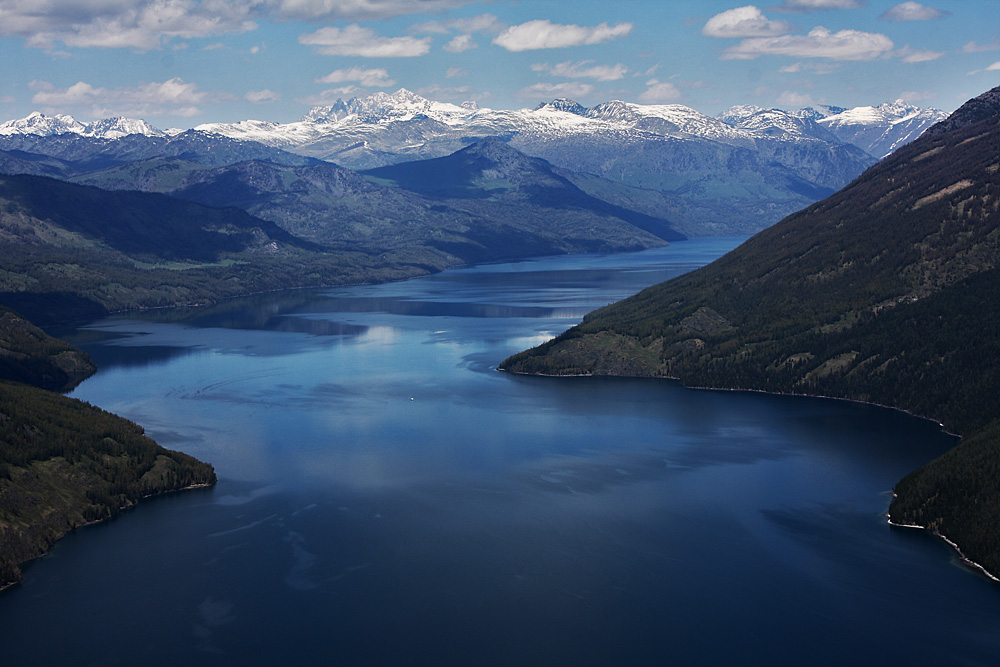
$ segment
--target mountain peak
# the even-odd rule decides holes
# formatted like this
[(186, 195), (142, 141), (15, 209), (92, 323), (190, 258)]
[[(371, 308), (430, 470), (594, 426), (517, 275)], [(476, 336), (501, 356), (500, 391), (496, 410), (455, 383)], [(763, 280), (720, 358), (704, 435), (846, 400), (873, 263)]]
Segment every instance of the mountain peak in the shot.
[(567, 98), (559, 98), (547, 103), (540, 104), (533, 110), (537, 111), (546, 109), (562, 111), (582, 116), (586, 114), (587, 109), (575, 101)]
[(0, 125), (0, 135), (27, 134), (42, 136), (46, 136), (67, 133), (74, 133), (81, 134), (85, 131), (86, 126), (71, 116), (62, 114), (57, 114), (53, 116), (47, 116), (35, 110), (25, 118), (7, 121)]
[(989, 118), (1000, 116), (1000, 85), (968, 101), (948, 117), (927, 130), (926, 134), (932, 136), (970, 125)]
[(326, 122), (338, 122), (349, 116), (355, 116), (364, 121), (376, 123), (386, 121), (409, 120), (418, 115), (424, 115), (443, 122), (455, 117), (466, 117), (477, 110), (475, 103), (467, 103), (460, 106), (452, 104), (432, 101), (402, 87), (394, 93), (377, 92), (364, 97), (355, 97), (346, 102), (339, 98), (333, 105), (313, 107), (302, 119), (303, 122), (321, 123)]
[(69, 133), (98, 138), (116, 139), (133, 134), (142, 134), (148, 136), (163, 136), (164, 133), (142, 120), (120, 117), (100, 120), (85, 124), (68, 115), (58, 114), (51, 117), (35, 110), (23, 119), (13, 120), (0, 124), (0, 135), (27, 134), (41, 136), (49, 136)]

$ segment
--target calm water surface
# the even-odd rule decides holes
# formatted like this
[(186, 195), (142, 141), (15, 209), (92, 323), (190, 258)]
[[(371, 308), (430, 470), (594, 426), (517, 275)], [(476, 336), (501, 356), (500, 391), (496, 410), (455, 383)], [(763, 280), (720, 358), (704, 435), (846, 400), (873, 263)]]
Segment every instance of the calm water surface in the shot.
[(494, 371), (499, 360), (565, 330), (590, 310), (700, 265), (734, 246), (737, 239), (707, 239), (634, 255), (566, 257), (473, 268), (391, 285), (289, 292), (233, 301), (211, 310), (169, 311), (100, 320), (64, 334), (93, 354), (102, 369), (72, 394), (137, 421), (161, 444), (213, 462), (221, 480), (216, 487), (152, 499), (112, 521), (76, 531), (26, 569), (23, 584), (0, 594), (0, 638), (4, 665), (390, 665), (995, 664), (1000, 655), (1000, 588), (958, 565), (947, 547), (921, 533), (886, 526), (887, 495), (896, 479), (954, 444), (935, 424), (871, 406), (807, 398), (690, 390), (662, 380), (523, 378)]

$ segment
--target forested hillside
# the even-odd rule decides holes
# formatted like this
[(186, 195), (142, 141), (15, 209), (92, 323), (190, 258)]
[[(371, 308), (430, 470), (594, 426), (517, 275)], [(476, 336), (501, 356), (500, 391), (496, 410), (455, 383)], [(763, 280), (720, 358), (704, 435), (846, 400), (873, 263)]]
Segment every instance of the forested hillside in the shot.
[(0, 309), (0, 588), (20, 579), (20, 564), (44, 554), (58, 538), (77, 526), (114, 516), (146, 496), (215, 482), (213, 467), (181, 453), (166, 450), (145, 436), (140, 426), (92, 406), (41, 388), (67, 390), (97, 369), (87, 355), (65, 343), (51, 337), (10, 311)]
[(959, 109), (944, 125), (893, 154), (835, 195), (773, 226), (713, 264), (588, 315), (582, 324), (544, 345), (510, 358), (502, 367), (515, 372), (558, 374), (614, 374), (677, 377), (689, 385), (739, 388), (853, 398), (897, 407), (944, 422), (945, 427), (966, 436), (954, 452), (900, 482), (891, 512), (894, 521), (931, 527), (958, 543), (970, 558), (1000, 573), (1000, 476), (987, 472), (1000, 465), (995, 456), (1000, 378), (1000, 89), (994, 89)]

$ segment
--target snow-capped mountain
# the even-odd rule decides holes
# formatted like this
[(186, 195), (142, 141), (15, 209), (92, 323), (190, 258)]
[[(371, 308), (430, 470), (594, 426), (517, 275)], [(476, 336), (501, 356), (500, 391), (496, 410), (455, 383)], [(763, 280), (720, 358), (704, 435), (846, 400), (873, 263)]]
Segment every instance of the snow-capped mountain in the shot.
[(403, 89), (314, 108), (299, 120), (285, 124), (261, 120), (205, 124), (181, 134), (160, 132), (141, 121), (114, 119), (84, 125), (67, 116), (48, 117), (38, 114), (0, 125), (0, 150), (19, 150), (78, 163), (89, 148), (66, 140), (93, 138), (104, 162), (119, 164), (139, 159), (184, 154), (202, 162), (219, 165), (232, 163), (231, 157), (250, 154), (259, 160), (269, 151), (285, 164), (316, 157), (356, 171), (447, 156), (487, 137), (498, 137), (528, 156), (543, 158), (558, 168), (591, 175), (678, 198), (673, 218), (693, 235), (706, 228), (715, 233), (753, 233), (846, 185), (886, 152), (912, 139), (945, 114), (896, 103), (850, 110), (834, 107), (816, 107), (791, 111), (750, 106), (734, 107), (715, 119), (683, 105), (644, 105), (614, 100), (588, 108), (569, 99), (557, 99), (530, 109), (500, 110), (432, 101)]
[(818, 123), (830, 129), (840, 140), (860, 147), (870, 154), (878, 158), (884, 157), (899, 147), (915, 139), (932, 125), (945, 119), (949, 114), (937, 109), (921, 109), (898, 100), (891, 103), (886, 103), (875, 106), (864, 106), (845, 110), (818, 120)]
[(735, 106), (719, 115), (719, 120), (738, 128), (775, 135), (782, 132), (850, 144), (860, 148), (873, 157), (881, 159), (899, 147), (913, 140), (932, 125), (946, 118), (949, 114), (937, 109), (926, 109), (905, 104), (901, 99), (891, 103), (847, 109), (833, 106), (818, 106), (789, 111), (747, 105)]
[(87, 127), (69, 115), (59, 114), (52, 116), (47, 116), (38, 112), (33, 112), (23, 119), (11, 120), (0, 124), (0, 135), (30, 134), (41, 136), (48, 136), (66, 133), (82, 134)]
[(499, 110), (478, 107), (473, 103), (458, 105), (431, 101), (404, 89), (391, 94), (380, 93), (311, 109), (301, 120), (286, 124), (254, 120), (199, 125), (194, 129), (241, 140), (255, 141), (301, 154), (331, 160), (352, 168), (370, 168), (407, 160), (446, 156), (477, 139), (489, 136), (516, 137), (518, 147), (532, 155), (531, 145), (572, 136), (600, 138), (613, 134), (632, 140), (646, 138), (660, 139), (703, 140), (749, 148), (778, 141), (852, 144), (877, 159), (914, 138), (946, 115), (939, 110), (914, 108), (899, 102), (855, 109), (821, 106), (789, 111), (746, 105), (734, 107), (714, 118), (682, 105), (643, 105), (614, 100), (587, 108), (571, 100), (557, 99), (531, 109)]
[(104, 119), (85, 124), (68, 115), (60, 114), (50, 117), (36, 111), (22, 119), (12, 120), (0, 124), (0, 135), (8, 135), (27, 134), (41, 136), (53, 136), (63, 134), (77, 134), (82, 136), (109, 139), (117, 139), (127, 136), (137, 134), (148, 136), (167, 136), (159, 130), (142, 120), (119, 117)]

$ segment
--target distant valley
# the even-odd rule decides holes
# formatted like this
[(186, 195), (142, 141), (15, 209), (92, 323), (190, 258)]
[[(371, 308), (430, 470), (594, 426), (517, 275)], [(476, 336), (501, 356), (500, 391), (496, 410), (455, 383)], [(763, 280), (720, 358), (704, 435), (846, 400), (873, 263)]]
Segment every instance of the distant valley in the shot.
[[(249, 160), (266, 160), (293, 167), (323, 160), (355, 171), (450, 155), (488, 137), (498, 137), (526, 155), (545, 159), (591, 195), (671, 221), (674, 229), (685, 236), (746, 234), (755, 232), (841, 188), (871, 164), (946, 116), (943, 112), (895, 103), (852, 109), (825, 107), (787, 111), (739, 105), (714, 119), (682, 105), (642, 105), (613, 101), (587, 108), (568, 100), (555, 100), (534, 109), (496, 110), (434, 102), (402, 89), (390, 95), (382, 93), (313, 109), (299, 121), (284, 124), (262, 121), (200, 125), (192, 130), (164, 132), (135, 119), (111, 119), (85, 124), (67, 116), (48, 117), (38, 114), (0, 124), (0, 171), (64, 178), (149, 159), (172, 158), (218, 167)], [(609, 189), (607, 181), (626, 186), (632, 191)]]

